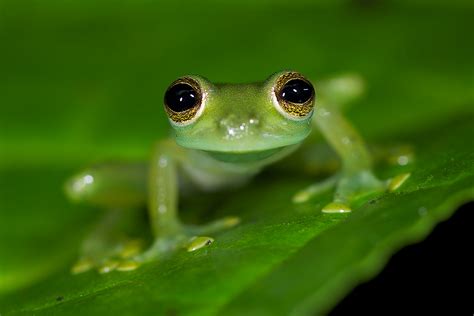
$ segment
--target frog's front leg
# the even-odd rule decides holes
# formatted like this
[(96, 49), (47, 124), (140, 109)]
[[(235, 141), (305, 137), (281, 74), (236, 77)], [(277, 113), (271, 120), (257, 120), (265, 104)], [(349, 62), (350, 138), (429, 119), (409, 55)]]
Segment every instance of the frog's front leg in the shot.
[[(193, 251), (208, 245), (213, 242), (213, 239), (207, 235), (234, 226), (240, 221), (235, 217), (229, 217), (217, 220), (202, 226), (192, 226), (182, 224), (178, 217), (178, 164), (189, 163), (185, 150), (170, 141), (162, 141), (156, 145), (149, 170), (148, 187), (148, 210), (154, 241), (150, 248), (141, 254), (132, 259), (137, 264), (159, 258), (180, 248), (185, 248), (189, 251)], [(127, 262), (125, 265), (130, 268), (135, 265)]]
[[(136, 269), (140, 264), (169, 254), (182, 247), (192, 252), (214, 241), (208, 235), (237, 224), (239, 219), (235, 217), (224, 218), (202, 226), (183, 225), (178, 218), (178, 186), (177, 179), (178, 165), (189, 162), (185, 152), (175, 144), (167, 141), (162, 141), (156, 145), (151, 164), (113, 163), (96, 165), (77, 174), (67, 181), (65, 188), (67, 196), (74, 201), (105, 208), (103, 217), (86, 238), (82, 245), (79, 259), (72, 268), (72, 273), (81, 273), (95, 268), (103, 274), (114, 270), (127, 271)], [(151, 246), (143, 251), (146, 243), (142, 236), (130, 238), (140, 230), (139, 211), (147, 202), (153, 240)]]
[(384, 181), (380, 180), (373, 174), (372, 167), (372, 159), (367, 149), (363, 140), (354, 128), (339, 112), (337, 107), (328, 105), (321, 102), (315, 111), (313, 119), (313, 123), (317, 126), (324, 136), (340, 157), (342, 161), (342, 167), (339, 173), (324, 182), (313, 185), (306, 189), (296, 194), (294, 198), (294, 202), (303, 202), (315, 195), (334, 186), (336, 187), (333, 201), (325, 206), (321, 211), (331, 213), (350, 212), (355, 203), (363, 198), (379, 194), (388, 189), (392, 190), (397, 188), (408, 178), (407, 174), (395, 177), (393, 181)]

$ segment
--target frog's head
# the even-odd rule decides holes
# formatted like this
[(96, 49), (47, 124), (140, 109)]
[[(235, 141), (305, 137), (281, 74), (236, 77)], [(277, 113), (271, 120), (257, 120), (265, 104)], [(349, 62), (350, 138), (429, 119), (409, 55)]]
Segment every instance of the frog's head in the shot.
[(284, 71), (272, 75), (265, 82), (250, 84), (214, 84), (199, 76), (188, 76), (182, 77), (173, 82), (166, 92), (164, 97), (165, 109), (175, 133), (176, 142), (183, 147), (221, 153), (249, 153), (276, 149), (300, 143), (310, 133), (315, 94), (312, 84), (299, 73), (291, 71)]

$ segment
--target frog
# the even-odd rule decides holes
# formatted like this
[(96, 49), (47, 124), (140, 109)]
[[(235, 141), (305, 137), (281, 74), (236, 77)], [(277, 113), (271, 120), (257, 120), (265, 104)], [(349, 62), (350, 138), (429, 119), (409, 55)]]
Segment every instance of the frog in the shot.
[[(72, 267), (73, 274), (95, 269), (102, 273), (134, 270), (145, 263), (160, 259), (178, 251), (196, 251), (212, 244), (214, 234), (238, 225), (241, 221), (238, 216), (227, 216), (202, 225), (186, 225), (178, 217), (178, 203), (181, 197), (227, 190), (233, 192), (246, 185), (263, 170), (296, 154), (308, 140), (313, 129), (317, 129), (339, 158), (339, 168), (331, 175), (295, 193), (292, 200), (294, 204), (308, 203), (322, 192), (333, 190), (333, 200), (320, 210), (325, 213), (349, 213), (361, 199), (397, 190), (409, 178), (409, 173), (400, 174), (390, 179), (382, 180), (375, 175), (372, 155), (360, 134), (342, 113), (343, 106), (362, 96), (366, 85), (360, 76), (351, 73), (320, 82), (317, 86), (300, 72), (285, 70), (273, 74), (264, 81), (247, 84), (216, 84), (199, 75), (186, 75), (174, 80), (164, 92), (163, 108), (172, 130), (172, 136), (155, 142), (149, 162), (113, 162), (94, 165), (75, 174), (65, 183), (65, 191), (71, 201), (92, 205), (106, 210), (106, 215), (84, 242), (79, 259)], [(152, 242), (145, 247), (143, 241), (118, 234), (119, 227), (134, 210), (146, 208)], [(305, 155), (303, 160), (293, 161), (292, 165), (300, 168), (313, 167), (319, 163), (317, 155)], [(405, 163), (410, 154), (404, 153), (399, 155)]]

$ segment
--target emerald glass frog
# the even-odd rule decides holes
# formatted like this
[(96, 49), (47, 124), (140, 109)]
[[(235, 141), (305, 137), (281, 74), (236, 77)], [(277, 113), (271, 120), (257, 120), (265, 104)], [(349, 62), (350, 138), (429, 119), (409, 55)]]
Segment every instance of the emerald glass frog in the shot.
[[(214, 84), (200, 76), (186, 76), (175, 80), (165, 92), (164, 107), (175, 137), (156, 143), (150, 163), (111, 163), (94, 166), (72, 177), (66, 184), (66, 190), (70, 199), (100, 206), (110, 210), (102, 222), (84, 243), (81, 257), (72, 270), (77, 273), (95, 268), (102, 272), (133, 270), (142, 263), (159, 258), (180, 248), (194, 251), (212, 243), (213, 239), (209, 236), (218, 231), (229, 228), (239, 223), (237, 216), (220, 219), (203, 226), (186, 226), (178, 219), (178, 200), (181, 195), (215, 191), (243, 186), (264, 168), (279, 161), (298, 150), (310, 133), (316, 126), (340, 158), (341, 168), (335, 175), (294, 194), (293, 203), (302, 203), (325, 190), (335, 188), (333, 201), (321, 210), (328, 213), (349, 212), (356, 201), (362, 197), (396, 189), (409, 175), (404, 174), (387, 181), (381, 181), (372, 173), (372, 159), (362, 139), (353, 127), (340, 113), (340, 107), (361, 94), (363, 87), (362, 81), (355, 76), (347, 76), (323, 82), (316, 90), (308, 79), (298, 72), (284, 71), (270, 76), (266, 81), (250, 84)], [(140, 241), (116, 237), (121, 217), (125, 217), (129, 209), (137, 209), (146, 204), (154, 242), (142, 252)], [(293, 164), (304, 170), (319, 163), (317, 155), (304, 155), (304, 159), (295, 160)]]

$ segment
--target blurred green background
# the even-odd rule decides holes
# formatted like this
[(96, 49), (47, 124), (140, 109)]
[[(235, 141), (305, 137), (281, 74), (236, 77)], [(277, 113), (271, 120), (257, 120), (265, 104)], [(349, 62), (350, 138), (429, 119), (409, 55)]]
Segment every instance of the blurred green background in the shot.
[(356, 72), (366, 78), (369, 88), (365, 97), (349, 109), (348, 115), (364, 136), (374, 142), (399, 139), (439, 125), (448, 120), (474, 111), (474, 42), (471, 34), (474, 29), (474, 2), (467, 0), (446, 1), (410, 0), (394, 1), (306, 1), (219, 1), (85, 0), (81, 1), (31, 0), (0, 0), (0, 292), (22, 287), (67, 266), (75, 256), (78, 243), (95, 214), (93, 210), (70, 205), (62, 196), (61, 185), (67, 176), (85, 164), (106, 159), (145, 159), (154, 140), (168, 136), (168, 123), (162, 110), (163, 92), (171, 81), (184, 74), (200, 74), (215, 82), (247, 82), (263, 80), (272, 73), (284, 69), (295, 69), (305, 74), (317, 83), (317, 79), (348, 72)]
[[(466, 108), (473, 99), (473, 63), (474, 45), (468, 34), (473, 28), (472, 1), (309, 1), (155, 1), (111, 1), (107, 0), (73, 1), (1, 1), (0, 5), (1, 75), (0, 87), (1, 165), (67, 165), (107, 157), (143, 157), (152, 142), (166, 133), (167, 127), (162, 109), (162, 92), (170, 82), (180, 75), (191, 73), (200, 74), (216, 82), (247, 82), (265, 79), (269, 74), (282, 69), (297, 69), (314, 80), (342, 72), (358, 72), (368, 79), (370, 89), (362, 111), (354, 107), (350, 114), (364, 133), (380, 137), (396, 133), (402, 123), (406, 130), (441, 119), (455, 108)], [(430, 104), (429, 112), (419, 104)], [(420, 110), (424, 119), (420, 123)]]

